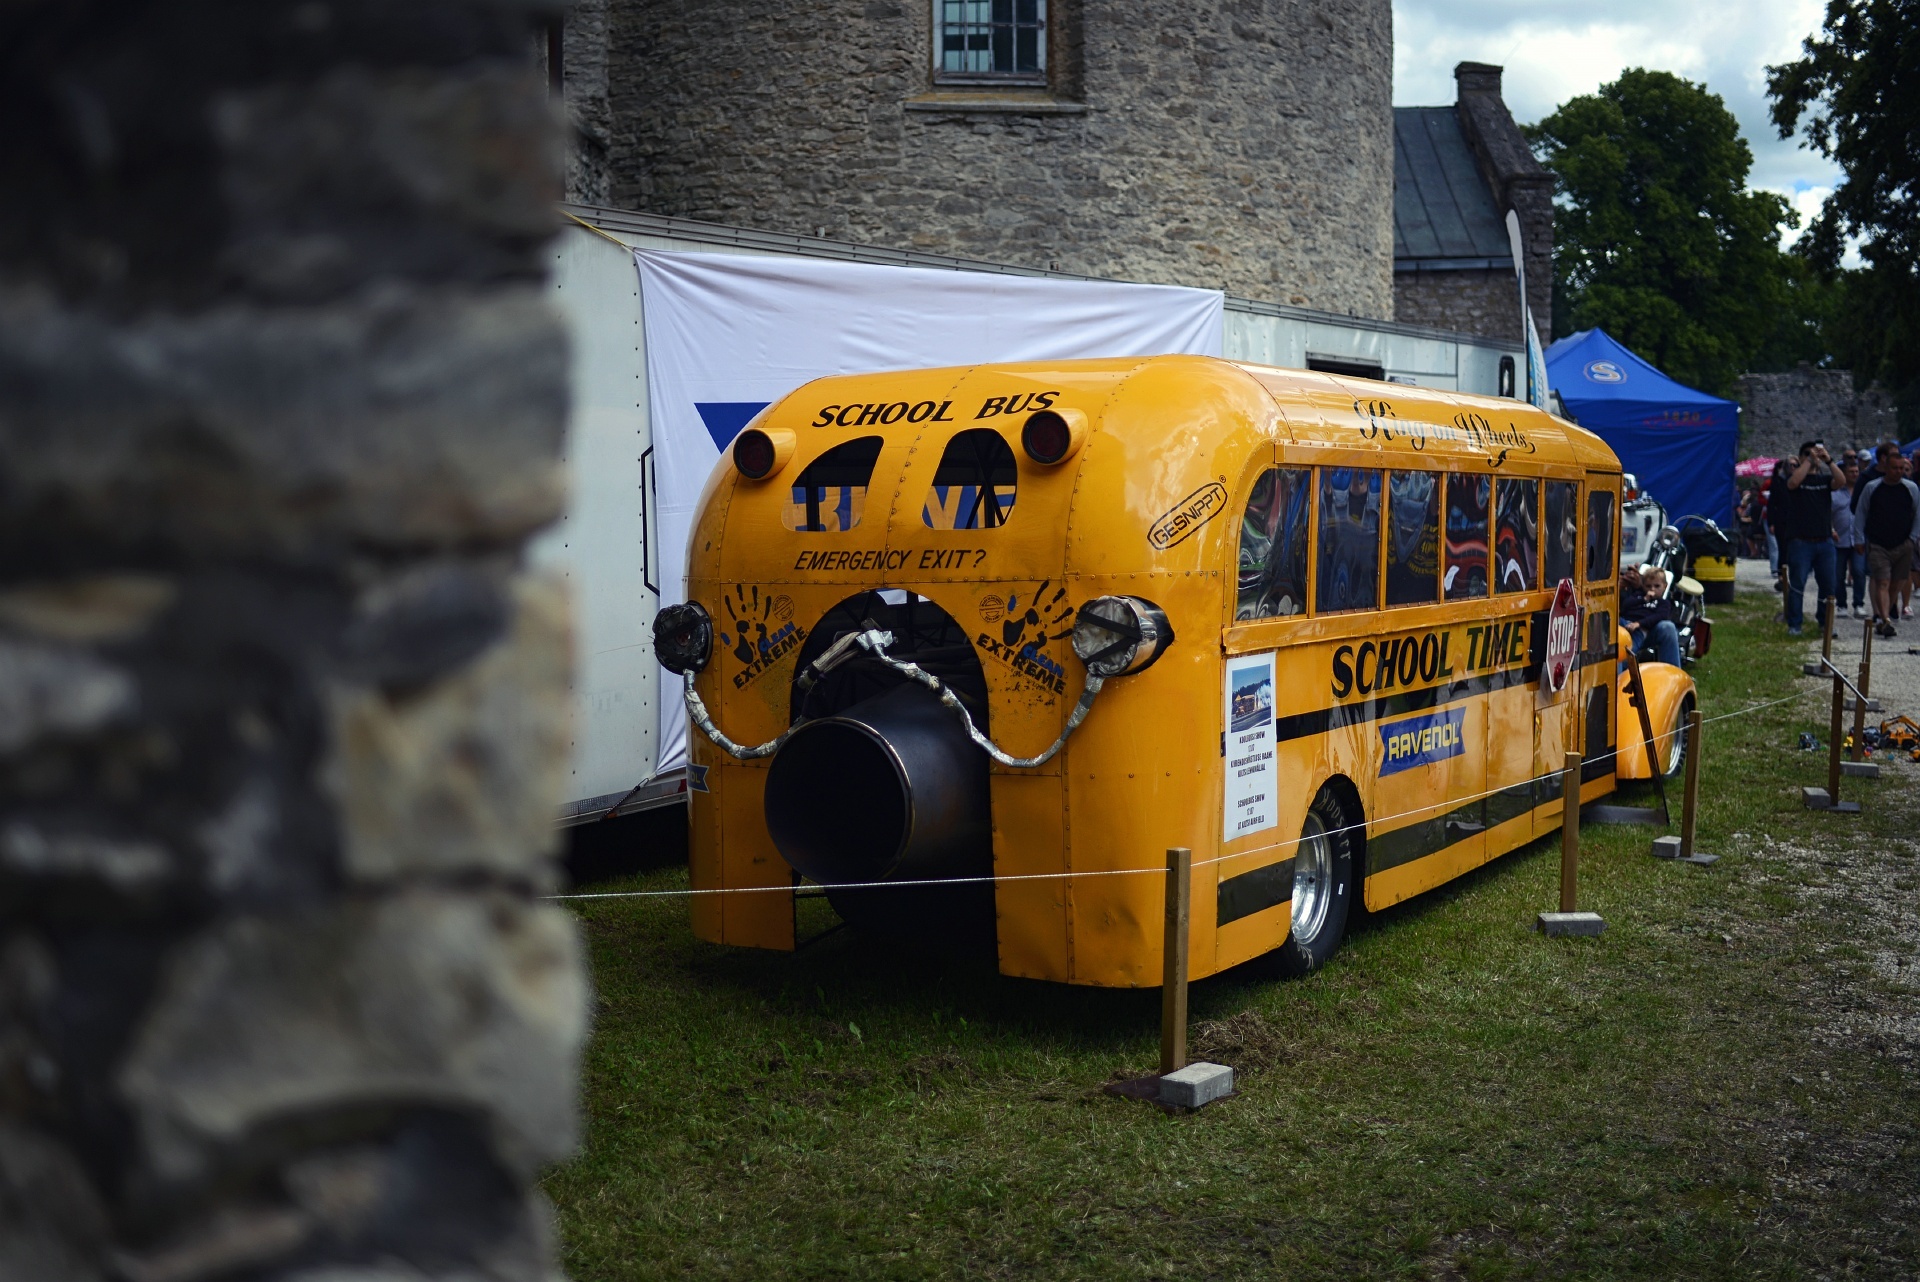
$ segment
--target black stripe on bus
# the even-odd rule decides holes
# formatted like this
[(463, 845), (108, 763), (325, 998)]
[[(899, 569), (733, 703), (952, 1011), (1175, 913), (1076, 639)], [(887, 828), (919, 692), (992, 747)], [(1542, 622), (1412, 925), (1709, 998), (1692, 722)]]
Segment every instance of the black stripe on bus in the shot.
[(1500, 824), (1530, 813), (1537, 806), (1561, 798), (1562, 786), (1559, 771), (1524, 781), (1448, 813), (1368, 838), (1366, 847), (1368, 875), (1386, 871), (1442, 851)]
[(1290, 901), (1293, 887), (1294, 858), (1288, 857), (1273, 864), (1223, 880), (1217, 886), (1217, 925), (1224, 925)]
[[(1517, 685), (1537, 685), (1544, 664), (1545, 612), (1534, 612), (1531, 638), (1538, 638), (1524, 666), (1413, 691), (1318, 710), (1275, 718), (1275, 743), (1283, 743), (1347, 726), (1364, 724), (1443, 706)], [(1616, 660), (1614, 646), (1595, 643), (1594, 638), (1611, 634), (1611, 616), (1603, 609), (1589, 615), (1589, 647), (1581, 651), (1576, 660), (1577, 669)]]
[(1275, 722), (1276, 742), (1282, 743), (1352, 725), (1360, 725), (1458, 702), (1512, 686), (1536, 684), (1539, 678), (1539, 669), (1535, 664), (1481, 676), (1476, 676), (1434, 687), (1310, 712), (1278, 717)]

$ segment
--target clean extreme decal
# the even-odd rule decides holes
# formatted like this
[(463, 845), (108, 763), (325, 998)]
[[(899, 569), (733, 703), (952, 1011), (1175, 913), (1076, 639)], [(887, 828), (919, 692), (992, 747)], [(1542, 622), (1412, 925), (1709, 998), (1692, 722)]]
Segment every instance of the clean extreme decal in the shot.
[(1531, 617), (1522, 616), (1507, 620), (1471, 625), (1464, 629), (1464, 653), (1453, 645), (1454, 633), (1451, 629), (1338, 646), (1331, 658), (1331, 692), (1336, 699), (1355, 693), (1370, 695), (1402, 688), (1417, 688), (1443, 680), (1501, 670), (1528, 662)]
[(1383, 751), (1380, 773), (1382, 777), (1463, 754), (1465, 750), (1463, 732), (1465, 709), (1450, 709), (1379, 726)]

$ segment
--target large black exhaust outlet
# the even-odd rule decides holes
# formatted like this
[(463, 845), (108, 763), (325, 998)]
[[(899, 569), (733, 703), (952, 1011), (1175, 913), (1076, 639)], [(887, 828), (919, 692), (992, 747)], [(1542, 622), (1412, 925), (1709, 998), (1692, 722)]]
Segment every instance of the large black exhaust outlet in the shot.
[(768, 772), (764, 800), (766, 822), (775, 845), (794, 868), (826, 887), (831, 904), (847, 922), (893, 934), (916, 933), (931, 928), (971, 929), (991, 925), (994, 901), (991, 883), (837, 889), (872, 883), (934, 882), (992, 875), (988, 760), (952, 712), (924, 687), (904, 684), (798, 728), (775, 757)]

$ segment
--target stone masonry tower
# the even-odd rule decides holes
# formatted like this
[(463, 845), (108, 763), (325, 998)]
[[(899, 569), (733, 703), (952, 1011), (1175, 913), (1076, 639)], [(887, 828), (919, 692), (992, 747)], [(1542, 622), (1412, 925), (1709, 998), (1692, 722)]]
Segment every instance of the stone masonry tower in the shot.
[(570, 14), (565, 56), (570, 113), (582, 131), (577, 193), (641, 211), (1135, 280), (1220, 287), (1239, 294), (1379, 318), (1391, 318), (1393, 157), (1390, 0), (1233, 0), (1205, 6), (1150, 0), (802, 0), (773, 6), (742, 0), (587, 0)]

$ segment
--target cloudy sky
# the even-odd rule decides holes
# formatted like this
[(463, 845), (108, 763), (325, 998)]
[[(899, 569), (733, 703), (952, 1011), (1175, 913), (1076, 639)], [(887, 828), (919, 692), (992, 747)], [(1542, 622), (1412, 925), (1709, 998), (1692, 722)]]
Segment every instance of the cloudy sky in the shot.
[(1797, 57), (1802, 39), (1816, 31), (1825, 6), (1818, 0), (1616, 0), (1599, 7), (1590, 0), (1394, 0), (1394, 100), (1397, 105), (1441, 105), (1454, 101), (1453, 65), (1468, 60), (1504, 65), (1504, 96), (1518, 121), (1534, 123), (1570, 97), (1591, 92), (1630, 65), (1665, 70), (1704, 85), (1723, 98), (1738, 120), (1756, 159), (1750, 184), (1786, 194), (1807, 219), (1837, 180), (1837, 171), (1823, 158), (1791, 141), (1781, 141), (1768, 120), (1765, 67)]

